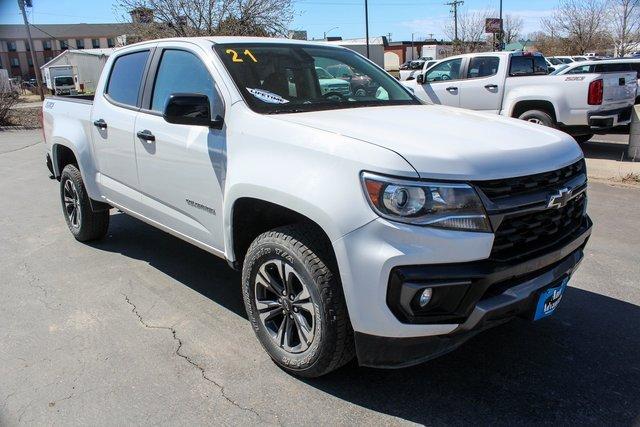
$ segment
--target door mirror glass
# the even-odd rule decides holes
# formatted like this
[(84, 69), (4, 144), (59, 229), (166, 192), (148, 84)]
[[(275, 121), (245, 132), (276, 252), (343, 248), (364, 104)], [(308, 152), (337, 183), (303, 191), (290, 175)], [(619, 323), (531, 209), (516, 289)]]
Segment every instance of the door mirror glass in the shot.
[(425, 83), (424, 74), (421, 73), (416, 76), (416, 80), (417, 84), (423, 84)]
[(164, 110), (163, 117), (167, 122), (177, 124), (203, 126), (218, 128), (222, 128), (223, 119), (219, 115), (212, 119), (209, 99), (208, 96), (201, 94), (171, 94), (168, 99)]

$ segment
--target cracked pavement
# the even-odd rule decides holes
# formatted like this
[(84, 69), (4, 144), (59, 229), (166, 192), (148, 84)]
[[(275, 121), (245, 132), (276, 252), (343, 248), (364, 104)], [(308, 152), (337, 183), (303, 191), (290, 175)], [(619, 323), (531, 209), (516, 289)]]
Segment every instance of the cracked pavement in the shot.
[(4, 131), (0, 133), (0, 200), (4, 201), (0, 229), (0, 425), (126, 425), (130, 424), (227, 425), (307, 425), (490, 424), (494, 425), (545, 424), (628, 425), (640, 422), (640, 278), (639, 247), (640, 191), (592, 183), (589, 210), (597, 224), (584, 261), (555, 316), (535, 325), (518, 320), (480, 335), (455, 352), (421, 366), (393, 372), (359, 368), (353, 364), (319, 380), (299, 380), (284, 373), (270, 361), (255, 338), (242, 306), (239, 274), (229, 269), (224, 261), (123, 214), (113, 211), (108, 238), (88, 246), (75, 241), (67, 230), (59, 204), (57, 181), (48, 180), (39, 131)]

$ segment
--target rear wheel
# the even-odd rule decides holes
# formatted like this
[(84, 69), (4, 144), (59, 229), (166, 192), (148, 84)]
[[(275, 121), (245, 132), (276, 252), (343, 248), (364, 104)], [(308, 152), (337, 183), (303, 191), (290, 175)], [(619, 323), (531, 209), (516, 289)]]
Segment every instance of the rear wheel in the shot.
[(68, 228), (77, 240), (82, 242), (100, 239), (105, 236), (108, 230), (109, 222), (109, 210), (103, 210), (95, 213), (91, 207), (89, 197), (84, 186), (80, 172), (75, 165), (69, 164), (63, 169), (60, 182), (60, 193), (63, 211)]
[(543, 111), (539, 110), (530, 110), (525, 112), (518, 117), (519, 119), (524, 120), (528, 122), (545, 126), (550, 127), (556, 127), (553, 118), (547, 113)]
[(273, 360), (282, 368), (292, 374), (304, 377), (318, 377), (338, 368), (351, 360), (354, 355), (353, 335), (337, 270), (330, 254), (330, 249), (320, 234), (300, 225), (282, 227), (265, 233), (257, 237), (248, 250), (243, 267), (242, 283), (245, 308), (259, 341)]

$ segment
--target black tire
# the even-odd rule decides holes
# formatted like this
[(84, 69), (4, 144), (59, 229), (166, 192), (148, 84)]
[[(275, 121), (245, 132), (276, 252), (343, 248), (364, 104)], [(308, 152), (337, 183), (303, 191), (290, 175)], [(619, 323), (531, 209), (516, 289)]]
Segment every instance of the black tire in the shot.
[[(248, 317), (261, 344), (276, 364), (291, 374), (309, 378), (322, 376), (348, 363), (354, 356), (353, 331), (350, 322), (339, 276), (330, 246), (318, 231), (303, 225), (292, 225), (278, 228), (260, 235), (253, 242), (247, 252), (242, 272), (243, 297)], [(287, 298), (268, 297), (281, 300), (281, 305), (273, 309), (263, 309), (262, 313), (275, 313), (272, 323), (277, 324), (278, 318), (282, 318), (281, 328), (288, 320), (296, 329), (288, 335), (295, 337), (296, 331), (300, 342), (298, 351), (286, 351), (283, 339), (273, 335), (276, 331), (271, 329), (261, 320), (256, 298), (257, 292), (276, 296), (271, 287), (259, 284), (258, 273), (282, 264), (284, 273), (286, 264), (293, 269), (281, 276), (294, 277), (291, 281), (305, 287), (310, 297), (305, 299), (307, 307), (312, 307), (311, 311), (304, 313), (302, 308), (296, 310), (295, 301), (287, 308), (285, 303), (289, 304)], [(304, 314), (316, 316), (305, 323), (313, 333), (312, 339), (303, 344), (298, 317)], [(290, 289), (285, 283), (280, 289)]]
[(531, 122), (549, 127), (555, 128), (555, 123), (553, 119), (547, 112), (539, 110), (529, 110), (520, 115), (518, 118), (526, 121)]
[(587, 142), (594, 137), (594, 134), (588, 134), (586, 135), (579, 135), (573, 136), (576, 141), (578, 144), (582, 144)]
[[(92, 210), (90, 201), (77, 166), (69, 164), (62, 171), (60, 182), (60, 194), (63, 213), (68, 226), (75, 239), (79, 241), (84, 242), (101, 239), (105, 236), (108, 230), (109, 222), (109, 210), (104, 210), (96, 212)], [(71, 212), (75, 210), (79, 211), (79, 216), (73, 217)], [(73, 209), (70, 208), (69, 200), (73, 201)], [(76, 196), (73, 195), (75, 190)]]

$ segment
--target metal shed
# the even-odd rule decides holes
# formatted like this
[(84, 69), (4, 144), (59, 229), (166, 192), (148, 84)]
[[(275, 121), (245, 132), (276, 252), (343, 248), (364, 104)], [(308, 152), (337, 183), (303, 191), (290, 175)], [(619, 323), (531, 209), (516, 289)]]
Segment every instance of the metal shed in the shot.
[(110, 54), (116, 50), (112, 48), (107, 48), (103, 49), (95, 49), (69, 50), (65, 51), (45, 64), (41, 67), (42, 75), (46, 75), (45, 69), (52, 66), (70, 65), (74, 67), (76, 74), (74, 77), (76, 80), (76, 86), (78, 90), (91, 93), (95, 91), (97, 83), (103, 68)]

